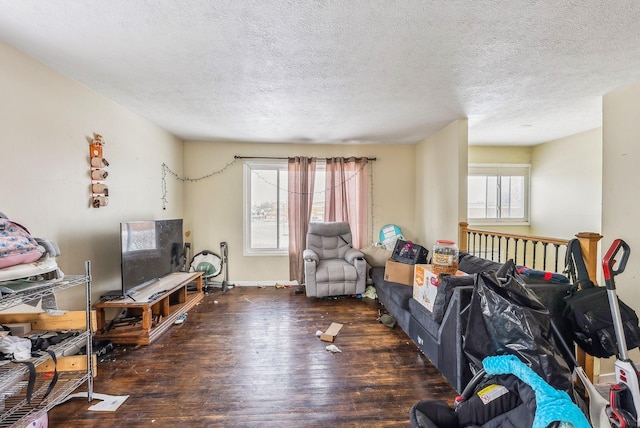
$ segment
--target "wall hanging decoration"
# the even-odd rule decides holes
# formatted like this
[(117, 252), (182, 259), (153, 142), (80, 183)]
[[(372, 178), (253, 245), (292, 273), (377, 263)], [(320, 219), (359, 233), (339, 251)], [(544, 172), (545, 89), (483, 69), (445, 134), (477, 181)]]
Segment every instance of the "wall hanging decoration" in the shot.
[(90, 166), (91, 188), (91, 206), (97, 208), (108, 205), (109, 190), (107, 186), (104, 182), (108, 175), (108, 173), (105, 168), (109, 166), (109, 162), (103, 157), (103, 147), (105, 143), (101, 134), (94, 133), (94, 137), (90, 142)]

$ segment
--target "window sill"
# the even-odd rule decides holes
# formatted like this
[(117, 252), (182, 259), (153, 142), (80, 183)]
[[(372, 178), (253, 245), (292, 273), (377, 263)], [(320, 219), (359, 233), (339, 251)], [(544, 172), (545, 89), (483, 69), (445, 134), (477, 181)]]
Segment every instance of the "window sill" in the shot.
[(244, 250), (246, 251), (243, 251), (243, 256), (252, 257), (288, 257), (288, 251), (248, 251)]

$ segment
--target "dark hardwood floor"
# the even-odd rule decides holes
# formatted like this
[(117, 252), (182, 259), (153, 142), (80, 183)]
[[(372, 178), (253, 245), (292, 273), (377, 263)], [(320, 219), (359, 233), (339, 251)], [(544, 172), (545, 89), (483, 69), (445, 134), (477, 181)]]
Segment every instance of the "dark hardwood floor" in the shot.
[[(219, 289), (209, 293), (199, 305), (190, 311), (184, 324), (174, 326), (152, 345), (135, 347), (120, 345), (110, 354), (100, 357), (94, 387), (96, 393), (130, 396), (116, 412), (89, 412), (86, 399), (74, 398), (49, 411), (50, 427), (318, 427), (410, 427), (408, 411), (415, 402), (428, 398), (445, 399), (450, 405), (456, 393), (399, 327), (389, 329), (377, 321), (378, 311), (384, 311), (376, 301), (365, 298), (316, 299), (294, 294), (294, 288), (235, 287), (224, 293)], [(342, 353), (331, 353), (324, 349), (329, 344), (316, 337), (316, 330), (326, 330), (333, 321), (344, 325), (334, 343)]]

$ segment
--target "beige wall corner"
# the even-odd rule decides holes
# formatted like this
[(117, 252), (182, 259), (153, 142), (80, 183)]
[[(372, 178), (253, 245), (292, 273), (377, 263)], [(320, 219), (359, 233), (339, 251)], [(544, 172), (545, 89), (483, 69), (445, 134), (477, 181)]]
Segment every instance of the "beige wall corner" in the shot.
[(458, 236), (458, 223), (466, 220), (467, 176), (468, 150), (468, 124), (466, 119), (461, 119), (453, 122), (433, 135), (418, 144), (416, 150), (416, 215), (416, 226), (418, 242), (430, 249), (437, 239), (449, 239), (457, 242)]
[[(3, 184), (0, 188), (1, 212), (27, 226), (34, 236), (52, 239), (62, 250), (57, 263), (66, 274), (84, 274), (84, 260), (92, 261), (93, 301), (106, 291), (120, 287), (119, 222), (127, 220), (141, 220), (159, 218), (181, 218), (183, 214), (182, 183), (168, 181), (168, 203), (163, 211), (161, 200), (162, 163), (166, 162), (176, 171), (182, 173), (183, 142), (125, 108), (56, 72), (7, 45), (0, 43), (0, 61), (3, 65), (0, 82), (2, 125), (0, 129), (0, 180)], [(106, 181), (110, 192), (108, 207), (90, 208), (89, 139), (94, 131), (102, 134), (105, 141), (104, 156), (110, 164)], [(84, 292), (81, 286), (58, 293), (58, 305), (64, 309), (79, 310), (85, 307)]]
[(546, 236), (571, 239), (577, 232), (601, 232), (602, 186), (602, 129), (598, 128), (533, 147), (531, 178), (531, 235)]

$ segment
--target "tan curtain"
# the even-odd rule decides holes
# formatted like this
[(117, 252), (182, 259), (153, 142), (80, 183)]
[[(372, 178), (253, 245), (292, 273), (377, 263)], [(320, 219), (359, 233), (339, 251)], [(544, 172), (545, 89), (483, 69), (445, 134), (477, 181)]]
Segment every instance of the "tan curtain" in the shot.
[(353, 246), (357, 248), (364, 248), (369, 244), (370, 236), (369, 213), (369, 162), (367, 158), (328, 158), (326, 164), (325, 221), (345, 221), (349, 223), (352, 232)]
[(306, 238), (308, 227), (311, 217), (314, 190), (314, 186), (316, 166), (316, 158), (293, 157), (288, 159), (288, 212), (289, 234), (289, 254), (290, 280), (297, 280), (299, 284), (303, 284), (303, 261), (302, 254), (306, 244)]

